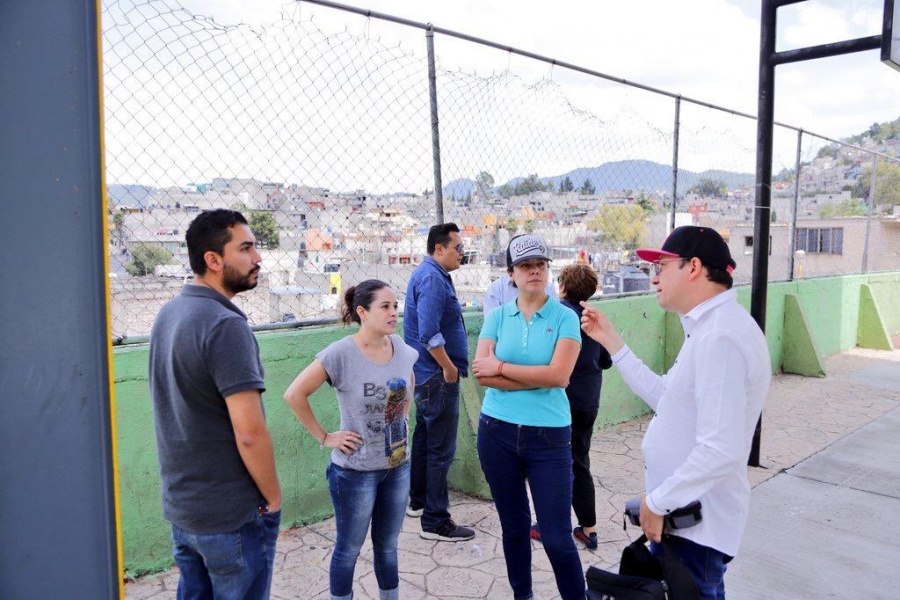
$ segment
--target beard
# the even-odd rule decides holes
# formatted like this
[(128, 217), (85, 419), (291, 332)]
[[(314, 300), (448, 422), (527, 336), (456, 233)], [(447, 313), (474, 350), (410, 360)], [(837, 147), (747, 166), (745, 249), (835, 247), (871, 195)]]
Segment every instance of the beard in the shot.
[(237, 269), (226, 264), (223, 274), (223, 280), (222, 284), (224, 288), (233, 294), (237, 294), (249, 290), (254, 289), (258, 283), (258, 274), (260, 267), (254, 267), (247, 275), (242, 275)]

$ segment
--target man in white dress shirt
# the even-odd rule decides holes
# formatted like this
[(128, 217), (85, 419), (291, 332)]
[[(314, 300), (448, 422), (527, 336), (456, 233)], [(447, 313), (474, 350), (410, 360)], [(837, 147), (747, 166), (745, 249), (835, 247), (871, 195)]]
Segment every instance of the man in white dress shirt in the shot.
[(756, 323), (738, 302), (731, 275), (735, 265), (726, 243), (715, 229), (687, 226), (674, 229), (660, 250), (637, 249), (638, 256), (655, 264), (654, 283), (660, 307), (679, 314), (686, 338), (673, 366), (664, 376), (657, 375), (632, 353), (605, 315), (597, 308), (585, 307), (581, 326), (588, 335), (606, 347), (628, 386), (656, 412), (641, 443), (645, 461), (645, 495), (641, 498), (640, 525), (651, 542), (651, 551), (659, 554), (665, 514), (699, 499), (702, 505), (702, 521), (696, 526), (666, 532), (668, 543), (691, 572), (704, 599), (724, 599), (725, 567), (738, 550), (748, 515), (750, 492), (747, 464), (753, 433), (770, 385), (772, 369), (766, 339)]

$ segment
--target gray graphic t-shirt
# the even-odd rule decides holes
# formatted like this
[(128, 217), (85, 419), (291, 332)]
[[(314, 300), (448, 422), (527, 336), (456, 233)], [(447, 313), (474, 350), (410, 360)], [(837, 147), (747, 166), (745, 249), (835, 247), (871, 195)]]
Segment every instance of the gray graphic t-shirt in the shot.
[(341, 467), (364, 471), (393, 468), (407, 461), (409, 456), (407, 423), (405, 417), (406, 400), (412, 396), (411, 376), (413, 365), (418, 357), (417, 351), (405, 344), (400, 336), (391, 334), (390, 340), (393, 346), (393, 356), (386, 364), (376, 364), (365, 357), (350, 336), (333, 343), (316, 355), (325, 369), (336, 392), (341, 418), (340, 429), (355, 432), (362, 437), (363, 443), (357, 451), (349, 456), (336, 449), (332, 451), (331, 462)]

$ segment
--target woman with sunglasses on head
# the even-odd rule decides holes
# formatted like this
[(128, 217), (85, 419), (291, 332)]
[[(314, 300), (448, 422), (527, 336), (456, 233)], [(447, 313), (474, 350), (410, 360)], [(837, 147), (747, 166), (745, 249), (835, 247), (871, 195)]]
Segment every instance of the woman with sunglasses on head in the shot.
[(552, 567), (562, 600), (584, 599), (585, 589), (582, 565), (572, 537), (570, 509), (572, 498), (571, 416), (565, 390), (579, 353), (581, 338), (577, 315), (546, 294), (550, 250), (540, 237), (528, 234), (511, 239), (506, 255), (518, 292), (518, 298), (493, 310), (487, 315), (479, 339), (472, 369), (480, 385), (487, 387), (480, 417), (477, 443), (480, 461), (500, 518), (504, 552), (509, 580), (516, 599), (533, 598), (531, 567), (531, 510), (526, 489), (526, 481), (530, 491), (544, 547)]
[[(325, 471), (334, 506), (337, 535), (330, 566), (330, 591), (332, 599), (351, 599), (356, 562), (370, 524), (376, 577), (382, 599), (399, 599), (397, 541), (405, 514), (410, 478), (407, 420), (414, 384), (412, 368), (419, 355), (395, 333), (398, 317), (396, 292), (386, 283), (372, 278), (346, 290), (341, 320), (346, 324), (354, 322), (360, 325), (358, 332), (333, 343), (317, 354), (315, 360), (297, 376), (285, 393), (285, 398), (302, 424), (323, 448), (332, 448), (331, 462)], [(308, 398), (327, 382), (334, 388), (340, 412), (340, 430), (328, 433), (313, 413)]]

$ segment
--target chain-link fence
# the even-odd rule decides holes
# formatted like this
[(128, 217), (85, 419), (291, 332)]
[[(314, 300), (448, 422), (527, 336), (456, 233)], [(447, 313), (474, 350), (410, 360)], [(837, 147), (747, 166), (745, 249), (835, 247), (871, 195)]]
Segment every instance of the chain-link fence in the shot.
[[(190, 277), (183, 235), (189, 223), (202, 209), (237, 208), (248, 216), (264, 257), (259, 287), (235, 298), (255, 325), (335, 318), (343, 289), (373, 276), (392, 282), (402, 298), (407, 279), (424, 254), (427, 230), (441, 214), (461, 227), (466, 257), (454, 276), (461, 302), (478, 306), (490, 281), (505, 271), (503, 251), (511, 234), (535, 231), (554, 248), (554, 269), (577, 259), (589, 260), (602, 275), (604, 294), (649, 290), (647, 266), (635, 261), (634, 248), (660, 244), (673, 223), (712, 225), (726, 236), (737, 261), (736, 282), (747, 283), (751, 274), (755, 185), (755, 120), (744, 115), (582, 73), (530, 82), (509, 70), (484, 77), (435, 63), (443, 199), (436, 198), (427, 57), (424, 30), (421, 49), (412, 52), (364, 34), (325, 33), (309, 21), (286, 19), (264, 27), (227, 27), (186, 11), (174, 0), (106, 0), (103, 11), (105, 110), (114, 337), (147, 335), (157, 311)], [(879, 139), (877, 133), (850, 145), (777, 126), (772, 208), (770, 280), (892, 269), (900, 267), (900, 167), (896, 160), (900, 139)], [(876, 187), (870, 186), (872, 166), (876, 164)], [(435, 33), (438, 60), (441, 36)]]

